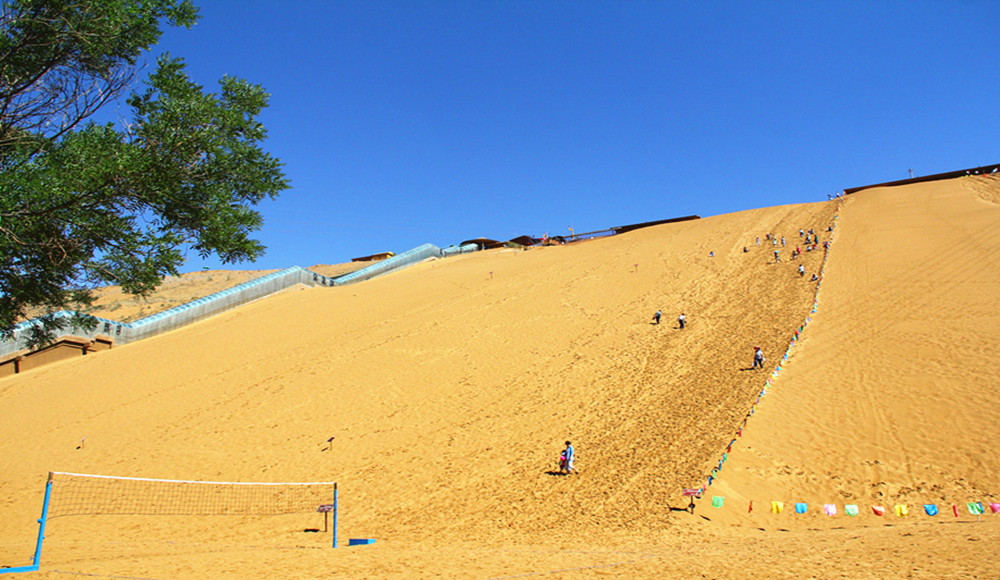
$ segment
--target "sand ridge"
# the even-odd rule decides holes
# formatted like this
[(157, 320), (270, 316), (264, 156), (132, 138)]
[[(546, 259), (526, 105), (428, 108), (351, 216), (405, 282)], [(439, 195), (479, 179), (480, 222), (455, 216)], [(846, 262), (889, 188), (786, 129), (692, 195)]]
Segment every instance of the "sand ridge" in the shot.
[[(727, 496), (726, 508), (715, 510), (702, 501), (694, 516), (681, 511), (680, 488), (698, 485), (713, 466), (799, 325), (811, 311), (815, 284), (797, 275), (795, 260), (774, 264), (764, 233), (798, 240), (798, 228), (815, 228), (824, 241), (836, 204), (822, 203), (768, 208), (641, 230), (611, 238), (524, 251), (496, 250), (423, 264), (355, 286), (292, 291), (155, 338), (0, 381), (0, 481), (5, 491), (0, 563), (22, 566), (31, 550), (44, 475), (49, 470), (188, 479), (255, 481), (337, 480), (342, 485), (342, 537), (377, 537), (380, 543), (363, 549), (328, 550), (329, 537), (301, 532), (320, 521), (317, 514), (219, 521), (215, 518), (66, 517), (51, 521), (40, 577), (71, 572), (149, 577), (257, 577), (279, 568), (290, 576), (407, 577), (436, 576), (480, 578), (532, 575), (651, 577), (796, 577), (985, 574), (997, 541), (995, 520), (945, 525), (918, 519), (884, 522), (745, 514), (745, 500), (868, 501), (924, 498), (929, 491), (951, 501), (986, 498), (998, 488), (988, 453), (991, 368), (996, 279), (983, 271), (998, 247), (995, 207), (955, 181), (860, 192), (845, 202), (820, 295), (821, 307), (775, 385), (759, 407), (710, 493)], [(576, 445), (578, 475), (551, 475), (564, 439)], [(748, 371), (752, 345), (760, 344), (770, 358), (765, 371)], [(822, 251), (802, 256), (809, 274), (819, 269)], [(927, 562), (912, 546), (950, 554)], [(690, 319), (683, 332), (672, 321), (681, 311)], [(910, 366), (915, 351), (927, 365), (918, 372)], [(956, 325), (940, 331), (942, 309)], [(666, 316), (658, 327), (649, 320), (657, 308)], [(956, 412), (954, 399), (977, 402)], [(956, 432), (966, 422), (978, 432)]]

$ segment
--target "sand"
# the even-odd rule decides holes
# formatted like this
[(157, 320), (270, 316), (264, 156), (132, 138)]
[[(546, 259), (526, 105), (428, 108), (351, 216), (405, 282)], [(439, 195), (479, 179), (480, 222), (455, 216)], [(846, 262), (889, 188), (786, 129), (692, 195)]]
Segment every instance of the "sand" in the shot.
[[(610, 238), (523, 251), (495, 250), (426, 263), (357, 285), (290, 291), (158, 337), (0, 380), (0, 566), (29, 564), (48, 471), (219, 481), (337, 481), (340, 486), (340, 537), (377, 538), (375, 546), (330, 549), (330, 534), (303, 531), (323, 524), (319, 513), (271, 517), (68, 516), (50, 519), (40, 569), (30, 577), (238, 578), (343, 576), (357, 578), (664, 577), (697, 578), (996, 576), (991, 558), (1000, 545), (997, 516), (972, 517), (963, 508), (966, 501), (997, 501), (1000, 472), (990, 444), (996, 441), (1000, 282), (997, 183), (987, 178), (964, 179), (862, 191), (843, 201), (816, 310), (777, 380), (761, 400), (708, 494), (727, 498), (719, 510), (703, 498), (693, 515), (682, 510), (681, 488), (703, 486), (798, 327), (810, 316), (817, 285), (795, 271), (799, 262), (818, 272), (823, 251), (788, 259), (800, 228), (815, 228), (825, 242), (837, 202), (774, 207), (649, 228)], [(910, 504), (909, 517), (843, 516), (844, 503), (877, 504)], [(558, 453), (567, 438), (577, 447), (577, 475), (554, 475)], [(770, 232), (790, 242), (776, 265), (763, 234)], [(768, 355), (765, 371), (749, 370), (754, 344)], [(943, 515), (933, 518), (916, 513), (923, 503), (939, 503)], [(816, 511), (823, 503), (838, 503), (842, 513), (830, 518)], [(778, 516), (766, 511), (773, 499), (789, 506)], [(807, 515), (793, 514), (796, 501), (810, 503)], [(682, 311), (690, 323), (683, 331), (673, 321)], [(663, 324), (650, 324), (657, 309), (664, 311)]]

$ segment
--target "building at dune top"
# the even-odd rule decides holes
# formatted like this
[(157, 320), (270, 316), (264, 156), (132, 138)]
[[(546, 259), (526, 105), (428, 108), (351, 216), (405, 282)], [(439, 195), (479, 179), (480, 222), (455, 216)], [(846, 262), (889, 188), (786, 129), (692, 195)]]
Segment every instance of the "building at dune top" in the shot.
[[(150, 338), (0, 379), (0, 567), (31, 563), (49, 473), (120, 476), (147, 482), (133, 489), (128, 478), (70, 495), (65, 476), (54, 476), (38, 577), (72, 574), (108, 577), (418, 577), (615, 576), (625, 578), (992, 577), (1000, 533), (1000, 459), (994, 454), (999, 416), (1000, 268), (992, 267), (1000, 250), (1000, 178), (982, 174), (862, 189), (841, 198), (654, 225), (574, 244), (522, 252), (477, 252), (456, 260), (430, 260), (350, 286), (315, 286), (279, 293)], [(225, 482), (233, 497), (250, 498), (240, 484), (338, 483), (337, 549), (325, 529), (328, 484), (315, 484), (318, 495), (271, 493), (220, 507), (185, 487), (164, 482)], [(815, 231), (817, 249), (776, 263), (766, 234), (799, 242), (798, 231)], [(682, 331), (649, 325), (651, 311), (682, 312), (693, 322)], [(572, 440), (575, 474), (560, 477), (552, 455)], [(768, 354), (762, 372), (748, 370), (753, 346)], [(184, 509), (152, 509), (174, 495), (185, 498)], [(799, 264), (818, 277), (814, 284), (797, 276)]]
[(361, 262), (378, 261), (387, 259), (396, 255), (392, 252), (381, 252), (377, 253), (352, 259), (352, 262)]

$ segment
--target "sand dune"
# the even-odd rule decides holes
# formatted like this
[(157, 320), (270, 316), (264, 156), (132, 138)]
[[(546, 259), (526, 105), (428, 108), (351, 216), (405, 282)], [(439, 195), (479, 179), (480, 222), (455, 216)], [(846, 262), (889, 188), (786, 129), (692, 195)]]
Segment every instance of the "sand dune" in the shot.
[[(709, 494), (727, 497), (720, 510), (702, 500), (694, 516), (681, 511), (680, 489), (702, 485), (799, 326), (811, 312), (816, 285), (795, 270), (819, 271), (822, 250), (788, 260), (800, 228), (814, 228), (828, 240), (836, 203), (782, 206), (645, 229), (606, 239), (522, 251), (498, 250), (430, 262), (358, 285), (287, 292), (156, 338), (0, 380), (1, 565), (29, 563), (45, 477), (49, 470), (161, 478), (264, 482), (334, 480), (341, 484), (341, 536), (379, 538), (376, 546), (330, 550), (329, 535), (302, 532), (321, 523), (319, 514), (258, 518), (102, 516), (54, 518), (48, 530), (39, 578), (67, 573), (154, 578), (209, 577), (522, 577), (531, 575), (649, 577), (849, 577), (989, 575), (998, 537), (994, 517), (882, 519), (763, 513), (767, 501), (823, 503), (961, 503), (996, 498), (998, 461), (989, 454), (997, 423), (996, 380), (999, 221), (995, 183), (984, 177), (862, 191), (844, 202), (819, 298), (820, 306), (781, 374), (759, 405)], [(578, 475), (551, 474), (564, 439), (576, 444)], [(777, 265), (763, 237), (766, 232), (788, 239)], [(769, 356), (765, 371), (749, 370), (754, 344)], [(682, 311), (691, 323), (682, 331), (672, 321)], [(656, 309), (665, 312), (663, 325), (649, 323)], [(747, 514), (750, 499), (762, 508)]]

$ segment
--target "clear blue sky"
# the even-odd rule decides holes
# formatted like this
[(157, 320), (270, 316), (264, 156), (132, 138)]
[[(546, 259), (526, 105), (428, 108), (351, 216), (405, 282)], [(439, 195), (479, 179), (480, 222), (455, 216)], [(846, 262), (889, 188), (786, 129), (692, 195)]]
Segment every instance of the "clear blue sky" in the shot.
[[(920, 175), (1000, 162), (1000, 33), (1000, 4), (986, 1), (690, 2), (608, 1), (362, 1), (200, 0), (201, 20), (192, 30), (169, 29), (156, 49), (185, 59), (191, 76), (213, 93), (225, 73), (265, 86), (272, 102), (261, 118), (270, 132), (265, 149), (282, 160), (293, 188), (259, 207), (267, 223), (257, 236), (270, 250), (257, 263), (226, 267), (259, 269), (342, 262), (377, 251), (404, 251), (426, 242), (444, 246), (479, 236), (505, 240), (519, 235), (564, 234), (692, 214), (706, 216), (768, 206), (821, 200), (845, 188)], [(183, 271), (220, 266), (217, 261), (190, 260)]]

